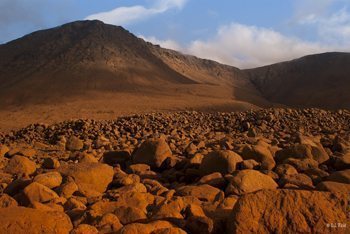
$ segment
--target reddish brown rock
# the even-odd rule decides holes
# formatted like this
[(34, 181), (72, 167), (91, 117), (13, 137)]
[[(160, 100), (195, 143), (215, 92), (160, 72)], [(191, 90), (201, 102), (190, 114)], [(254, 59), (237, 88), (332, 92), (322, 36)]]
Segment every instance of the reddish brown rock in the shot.
[(272, 154), (270, 150), (269, 149), (269, 145), (262, 141), (258, 141), (260, 142), (256, 145), (251, 145), (253, 146), (248, 145), (243, 148), (242, 154), (241, 154), (243, 159), (253, 159), (261, 164), (261, 166), (260, 166), (262, 170), (271, 170), (274, 168), (276, 164)]
[(150, 166), (158, 169), (167, 158), (172, 156), (172, 153), (169, 147), (169, 146), (163, 138), (159, 138), (157, 139), (153, 139), (147, 140), (141, 144), (141, 145), (137, 150), (133, 156), (133, 162), (136, 164), (146, 164)]
[(347, 229), (343, 227), (334, 229), (329, 227), (330, 224), (340, 223), (347, 224), (347, 212), (348, 200), (346, 194), (340, 194), (337, 196), (327, 192), (292, 190), (263, 190), (256, 193), (248, 194), (240, 198), (234, 208), (227, 222), (227, 233), (309, 233), (313, 232), (318, 233), (327, 233), (331, 232), (338, 233), (346, 233)]
[(93, 226), (86, 224), (80, 224), (80, 225), (73, 229), (70, 233), (71, 234), (97, 234), (99, 233), (97, 229)]
[(113, 168), (105, 164), (97, 163), (79, 163), (77, 164), (73, 164), (62, 166), (59, 169), (62, 175), (72, 177), (78, 186), (80, 190), (90, 189), (101, 193), (106, 191), (108, 185), (112, 182), (114, 173)]
[(0, 209), (0, 216), (2, 217), (0, 220), (0, 233), (51, 233), (55, 234), (68, 233), (72, 230), (73, 227), (69, 217), (62, 212), (52, 211), (44, 211), (40, 210), (21, 207), (13, 207), (7, 208)]
[(205, 155), (200, 165), (200, 171), (205, 175), (210, 174), (215, 172), (219, 172), (223, 174), (231, 173), (236, 170), (236, 164), (244, 160), (239, 155), (232, 151), (226, 150), (222, 150), (220, 151), (215, 151)]
[(1, 194), (0, 197), (0, 208), (17, 207), (18, 205), (17, 201), (10, 196), (6, 194)]
[(43, 185), (36, 182), (33, 182), (24, 189), (23, 192), (25, 199), (25, 201), (23, 201), (23, 204), (26, 204), (28, 202), (31, 204), (35, 203), (33, 202), (38, 202), (43, 203), (48, 202), (54, 199), (59, 197), (54, 191), (47, 187)]
[(191, 185), (187, 186), (183, 186), (176, 189), (176, 194), (180, 195), (181, 196), (192, 196), (197, 198), (202, 201), (206, 201), (210, 202), (219, 201), (223, 200), (224, 196), (222, 191), (221, 190), (209, 185), (205, 184), (204, 185), (192, 186)]
[(58, 172), (47, 172), (49, 173), (40, 174), (34, 177), (33, 181), (41, 184), (51, 189), (55, 188), (61, 185), (62, 181), (62, 177), (60, 173)]
[(24, 175), (29, 175), (33, 174), (36, 170), (36, 164), (32, 161), (29, 159), (23, 156), (19, 156), (17, 155), (13, 157), (12, 157), (9, 162), (7, 166), (4, 169), (4, 171), (8, 173), (17, 175), (21, 175), (26, 174)]
[(271, 177), (260, 172), (255, 170), (250, 170), (246, 169), (248, 170), (237, 171), (239, 172), (234, 173), (232, 178), (229, 184), (226, 189), (225, 193), (229, 195), (230, 194), (242, 195), (247, 193), (251, 193), (259, 190), (266, 189), (275, 189), (279, 186), (277, 184)]

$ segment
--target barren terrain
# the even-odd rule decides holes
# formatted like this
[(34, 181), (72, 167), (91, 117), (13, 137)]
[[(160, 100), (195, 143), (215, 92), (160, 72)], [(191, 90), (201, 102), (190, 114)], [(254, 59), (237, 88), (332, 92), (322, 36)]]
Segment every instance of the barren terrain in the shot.
[(139, 39), (123, 28), (105, 24), (99, 21), (78, 21), (54, 28), (36, 32), (0, 46), (0, 233), (50, 233), (91, 234), (100, 233), (141, 234), (199, 233), (350, 233), (350, 193), (350, 82), (348, 71), (350, 54), (344, 53), (329, 53), (309, 56), (291, 61), (254, 69), (244, 70), (162, 48)]

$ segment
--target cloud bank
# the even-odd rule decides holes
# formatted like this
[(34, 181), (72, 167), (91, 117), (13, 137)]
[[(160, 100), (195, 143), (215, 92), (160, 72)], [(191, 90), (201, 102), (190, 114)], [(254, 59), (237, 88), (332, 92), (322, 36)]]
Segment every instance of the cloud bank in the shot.
[(341, 51), (350, 52), (350, 14), (346, 7), (339, 9), (333, 7), (337, 4), (345, 2), (345, 0), (295, 0), (294, 16), (290, 20), (290, 30), (299, 30), (313, 33), (314, 39), (307, 39), (303, 36), (300, 37), (284, 34), (271, 28), (259, 27), (252, 25), (247, 25), (236, 22), (220, 26), (215, 35), (204, 39), (197, 39), (185, 44), (181, 45), (170, 39), (166, 40), (160, 40), (154, 37), (144, 38), (151, 42), (162, 45), (162, 47), (174, 49), (200, 57), (214, 60), (242, 68), (250, 68), (293, 59), (310, 54), (320, 53), (332, 51)]
[(96, 19), (102, 21), (106, 23), (118, 25), (125, 25), (149, 18), (150, 17), (163, 13), (171, 9), (180, 9), (186, 4), (187, 0), (156, 0), (154, 4), (148, 8), (141, 5), (137, 5), (128, 7), (119, 7), (107, 12), (102, 12), (90, 15), (85, 19), (92, 20)]

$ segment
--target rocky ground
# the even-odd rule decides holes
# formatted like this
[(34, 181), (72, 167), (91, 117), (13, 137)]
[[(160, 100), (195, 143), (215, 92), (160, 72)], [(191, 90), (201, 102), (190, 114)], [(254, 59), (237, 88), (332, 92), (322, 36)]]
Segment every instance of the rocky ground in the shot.
[(163, 113), (122, 117), (114, 121), (74, 120), (51, 125), (35, 124), (23, 129), (5, 134), (0, 132), (0, 233), (162, 233), (349, 233), (350, 159), (350, 111), (342, 110), (332, 112), (315, 109), (296, 110), (288, 109), (268, 109), (254, 111), (230, 113), (201, 113), (197, 112)]

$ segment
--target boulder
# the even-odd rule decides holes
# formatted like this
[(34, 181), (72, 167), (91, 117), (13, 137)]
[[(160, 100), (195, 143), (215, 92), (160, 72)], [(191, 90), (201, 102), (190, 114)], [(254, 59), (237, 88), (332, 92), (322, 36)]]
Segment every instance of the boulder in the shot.
[(27, 158), (23, 156), (15, 155), (16, 156), (12, 157), (8, 163), (8, 164), (4, 169), (5, 172), (16, 175), (21, 175), (26, 174), (24, 175), (29, 175), (33, 174), (36, 170), (36, 163)]
[(10, 196), (6, 194), (1, 194), (0, 197), (0, 208), (17, 207), (18, 205), (17, 201)]
[(41, 184), (51, 189), (60, 186), (62, 182), (62, 177), (60, 173), (58, 172), (47, 172), (49, 173), (40, 174), (34, 177), (33, 181)]
[(193, 185), (183, 186), (176, 189), (176, 194), (180, 196), (192, 196), (197, 198), (202, 201), (209, 202), (219, 201), (223, 200), (224, 196), (223, 192), (219, 189), (209, 185), (205, 184), (201, 185), (197, 186)]
[(218, 151), (214, 151), (204, 156), (199, 168), (202, 174), (205, 175), (210, 174), (215, 172), (219, 172), (224, 175), (228, 173), (231, 173), (236, 170), (236, 164), (243, 161), (243, 160), (240, 155), (239, 155), (232, 151), (226, 150), (222, 150)]
[(339, 157), (336, 158), (335, 163), (334, 165), (335, 169), (339, 170), (343, 170), (349, 168), (350, 168), (350, 150), (349, 150)]
[(299, 139), (299, 143), (311, 147), (311, 150), (312, 158), (320, 164), (325, 162), (329, 159), (329, 155), (328, 154), (320, 142), (320, 138), (318, 137), (313, 137), (300, 135), (298, 141)]
[(192, 216), (187, 219), (185, 227), (189, 232), (190, 233), (194, 233), (209, 234), (213, 233), (214, 225), (214, 224), (213, 220), (205, 216)]
[(350, 184), (350, 169), (346, 169), (348, 170), (338, 171), (333, 173), (325, 179), (328, 181), (332, 181), (342, 183)]
[(56, 169), (60, 167), (60, 163), (57, 159), (53, 158), (48, 157), (50, 158), (45, 158), (42, 165), (42, 168), (49, 169)]
[(115, 209), (113, 213), (117, 216), (121, 223), (124, 225), (140, 221), (144, 221), (147, 220), (147, 216), (145, 212), (142, 210), (138, 208), (134, 207), (127, 205), (129, 206), (119, 206)]
[(5, 145), (0, 145), (0, 158), (5, 156), (6, 153), (10, 151), (10, 149)]
[(290, 158), (289, 158), (282, 162), (285, 164), (288, 164), (293, 166), (297, 171), (302, 173), (306, 171), (311, 169), (318, 168), (318, 162), (311, 158), (300, 159)]
[(340, 223), (345, 224), (348, 222), (347, 217), (348, 197), (344, 194), (340, 194), (336, 196), (327, 192), (292, 190), (264, 190), (254, 193), (245, 195), (238, 200), (227, 222), (227, 233), (327, 233), (331, 232), (338, 233), (345, 233), (347, 228), (330, 228), (329, 225)]
[(141, 145), (136, 151), (133, 156), (133, 163), (138, 164), (146, 164), (152, 167), (153, 168), (157, 168), (161, 167), (162, 164), (167, 158), (172, 156), (172, 153), (169, 146), (163, 138), (159, 138), (157, 139), (151, 139), (144, 141)]
[(80, 190), (86, 190), (90, 189), (95, 191), (101, 193), (105, 192), (109, 184), (112, 182), (114, 173), (113, 168), (105, 164), (97, 163), (80, 163), (76, 164), (71, 164), (59, 167), (59, 170), (62, 175), (72, 177)]
[(118, 232), (121, 234), (136, 234), (134, 233), (143, 234), (150, 234), (154, 233), (163, 229), (172, 228), (174, 227), (174, 225), (167, 221), (158, 220), (148, 223), (133, 223), (125, 226)]
[(95, 225), (99, 231), (99, 233), (103, 233), (101, 234), (108, 233), (115, 233), (119, 231), (123, 226), (120, 222), (117, 216), (111, 213), (106, 213), (108, 214), (104, 214), (101, 218), (99, 218)]
[(33, 182), (24, 189), (23, 192), (25, 200), (21, 203), (26, 204), (33, 204), (34, 202), (38, 202), (43, 203), (48, 202), (54, 199), (59, 197), (54, 191), (47, 187), (39, 183), (35, 182)]
[(239, 172), (234, 173), (232, 178), (231, 179), (229, 184), (226, 189), (225, 193), (228, 195), (231, 194), (242, 195), (247, 193), (251, 193), (259, 190), (266, 189), (275, 189), (279, 186), (278, 185), (271, 177), (260, 172), (255, 170), (251, 170), (247, 169), (248, 170), (237, 171)]
[(215, 172), (215, 173), (210, 174), (202, 177), (198, 182), (198, 184), (207, 184), (220, 189), (226, 187), (227, 182), (226, 181), (224, 177), (219, 172)]
[(328, 154), (325, 151), (323, 147), (321, 148), (305, 144), (297, 144), (293, 145), (288, 147), (288, 148), (280, 150), (276, 152), (275, 160), (279, 162), (283, 162), (285, 160), (289, 158), (302, 159), (312, 159), (316, 161), (318, 163), (322, 163), (328, 160), (329, 158)]
[(103, 161), (109, 165), (114, 166), (118, 164), (122, 165), (124, 166), (127, 161), (131, 159), (131, 156), (129, 151), (127, 150), (121, 150), (119, 151), (109, 151), (104, 153), (103, 156)]
[(70, 232), (70, 234), (98, 234), (99, 232), (95, 227), (87, 224), (81, 224), (79, 225)]
[(275, 166), (276, 164), (272, 154), (270, 150), (269, 149), (269, 145), (265, 143), (260, 143), (260, 144), (249, 146), (251, 145), (246, 145), (243, 149), (241, 155), (244, 160), (253, 159), (261, 164), (260, 167), (263, 170), (272, 170)]
[(160, 219), (158, 220), (165, 219), (170, 219), (174, 220), (178, 219), (181, 220), (184, 218), (182, 214), (183, 209), (185, 208), (185, 204), (182, 198), (180, 197), (173, 197), (172, 199), (163, 201), (159, 205), (154, 208), (153, 212), (152, 219)]
[(279, 176), (280, 177), (289, 175), (293, 175), (298, 174), (298, 172), (292, 165), (288, 164), (281, 164), (276, 167), (275, 171)]
[(286, 175), (281, 178), (279, 182), (282, 188), (283, 187), (287, 185), (294, 185), (301, 189), (314, 189), (313, 183), (312, 179), (308, 176), (304, 174), (295, 174), (291, 175)]
[(68, 216), (62, 212), (54, 211), (46, 211), (28, 208), (20, 207), (12, 207), (10, 208), (6, 208), (0, 209), (0, 233), (31, 233), (35, 234), (44, 233), (55, 233), (59, 234), (64, 233), (69, 233), (73, 227), (71, 222)]
[(324, 181), (317, 184), (316, 189), (322, 191), (328, 191), (334, 193), (340, 192), (342, 193), (346, 193), (350, 195), (350, 184), (341, 183), (332, 181)]
[(79, 139), (79, 138), (75, 136), (72, 136), (67, 140), (66, 145), (66, 149), (70, 151), (78, 151), (82, 149), (83, 149), (84, 145), (83, 141)]

